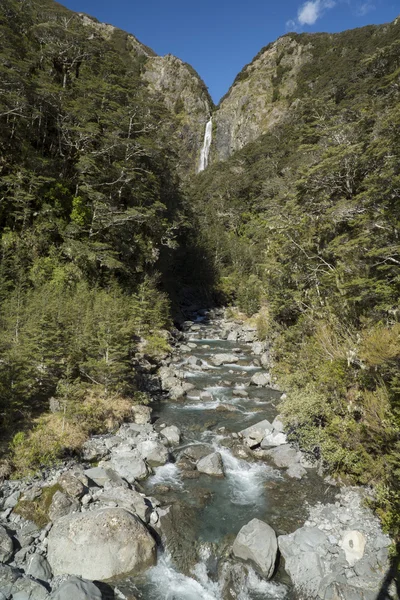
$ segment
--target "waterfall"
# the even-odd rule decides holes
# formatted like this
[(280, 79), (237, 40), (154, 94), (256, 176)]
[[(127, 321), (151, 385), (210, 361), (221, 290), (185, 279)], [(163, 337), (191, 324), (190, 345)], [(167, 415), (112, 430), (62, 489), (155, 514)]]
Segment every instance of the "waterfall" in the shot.
[(207, 123), (204, 138), (203, 146), (201, 152), (199, 165), (198, 172), (204, 171), (207, 166), (212, 138), (212, 116)]

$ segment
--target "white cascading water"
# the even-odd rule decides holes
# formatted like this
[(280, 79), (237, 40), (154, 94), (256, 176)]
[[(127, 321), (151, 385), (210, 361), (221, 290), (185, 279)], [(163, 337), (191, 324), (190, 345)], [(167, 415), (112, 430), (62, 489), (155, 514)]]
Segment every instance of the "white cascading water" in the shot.
[(209, 155), (212, 139), (212, 116), (208, 122), (207, 121), (206, 128), (204, 137), (203, 146), (201, 152), (199, 165), (198, 172), (204, 171), (208, 164)]

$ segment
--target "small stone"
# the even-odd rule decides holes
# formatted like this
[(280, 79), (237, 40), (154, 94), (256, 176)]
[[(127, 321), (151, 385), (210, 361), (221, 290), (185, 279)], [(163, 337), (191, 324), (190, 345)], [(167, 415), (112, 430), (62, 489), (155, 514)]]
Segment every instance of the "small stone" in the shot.
[(350, 566), (354, 566), (357, 561), (363, 557), (366, 543), (366, 538), (361, 532), (357, 531), (346, 531), (340, 543), (340, 547), (345, 551), (346, 559)]

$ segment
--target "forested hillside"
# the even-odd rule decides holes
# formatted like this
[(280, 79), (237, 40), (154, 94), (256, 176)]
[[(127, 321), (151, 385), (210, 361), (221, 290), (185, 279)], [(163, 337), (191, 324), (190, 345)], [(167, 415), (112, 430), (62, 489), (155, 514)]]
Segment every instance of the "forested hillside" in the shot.
[[(96, 24), (50, 1), (30, 2), (3, 0), (0, 9), (0, 222), (1, 244), (0, 281), (0, 377), (1, 427), (5, 441), (22, 428), (33, 429), (34, 435), (18, 432), (13, 442), (17, 464), (37, 466), (54, 457), (61, 448), (77, 448), (85, 436), (129, 414), (131, 398), (135, 395), (135, 373), (131, 362), (138, 350), (151, 358), (169, 349), (163, 328), (171, 321), (169, 294), (175, 297), (181, 286), (179, 279), (180, 243), (189, 236), (190, 211), (185, 207), (176, 170), (178, 153), (170, 134), (179, 126), (176, 115), (166, 110), (162, 97), (157, 102), (139, 76), (151, 51), (132, 37), (112, 28), (108, 39)], [(52, 398), (53, 414), (40, 417)]]
[(379, 508), (392, 531), (399, 528), (398, 516), (400, 481), (400, 328), (399, 319), (400, 257), (399, 234), (400, 206), (400, 22), (377, 28), (366, 28), (334, 35), (299, 36), (315, 47), (315, 60), (307, 62), (297, 73), (290, 109), (281, 122), (223, 163), (216, 163), (192, 183), (192, 195), (202, 223), (201, 234), (213, 257), (214, 270), (219, 274), (220, 292), (249, 315), (261, 310), (258, 320), (260, 333), (273, 342), (274, 374), (288, 395), (282, 407), (293, 436), (306, 450), (324, 458), (331, 470), (348, 481), (377, 485)]

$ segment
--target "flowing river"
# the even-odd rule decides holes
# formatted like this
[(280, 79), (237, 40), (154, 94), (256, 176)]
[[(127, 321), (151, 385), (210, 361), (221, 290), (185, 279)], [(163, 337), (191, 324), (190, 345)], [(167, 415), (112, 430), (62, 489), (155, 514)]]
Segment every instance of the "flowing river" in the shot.
[[(242, 600), (295, 599), (295, 595), (288, 577), (280, 567), (270, 582), (262, 579), (250, 568), (246, 575), (229, 556), (230, 546), (241, 527), (256, 517), (270, 524), (278, 535), (292, 532), (303, 524), (307, 517), (307, 504), (332, 501), (334, 491), (311, 469), (301, 481), (288, 478), (285, 472), (262, 460), (258, 460), (237, 439), (237, 432), (264, 419), (273, 420), (276, 416), (281, 393), (269, 388), (248, 386), (251, 375), (261, 370), (249, 344), (221, 339), (221, 319), (198, 319), (185, 335), (186, 353), (178, 348), (173, 359), (173, 366), (184, 371), (184, 378), (196, 387), (181, 400), (164, 399), (154, 407), (154, 417), (157, 428), (165, 424), (178, 426), (182, 434), (180, 446), (173, 450), (173, 461), (155, 469), (154, 473), (145, 483), (144, 490), (147, 495), (157, 497), (162, 506), (173, 504), (177, 509), (175, 529), (171, 534), (171, 543), (160, 549), (157, 566), (149, 570), (143, 580), (126, 580), (118, 587), (126, 596), (149, 600), (224, 600), (236, 598)], [(217, 450), (222, 455), (225, 477), (221, 479), (186, 469), (187, 456), (200, 456)], [(222, 353), (235, 353), (240, 360), (236, 363), (214, 367), (210, 361), (211, 356)], [(236, 395), (241, 387), (248, 393), (247, 398)], [(231, 581), (236, 593), (226, 592)]]

